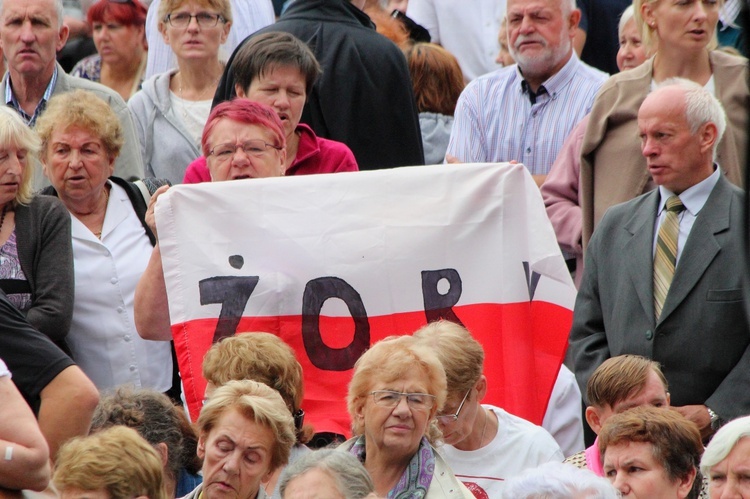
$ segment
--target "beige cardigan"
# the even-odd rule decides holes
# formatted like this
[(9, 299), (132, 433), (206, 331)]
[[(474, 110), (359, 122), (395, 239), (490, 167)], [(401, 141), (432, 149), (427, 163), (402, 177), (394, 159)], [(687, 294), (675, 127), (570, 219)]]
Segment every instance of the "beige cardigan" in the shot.
[[(583, 219), (582, 234), (584, 252), (594, 229), (608, 208), (636, 197), (645, 192), (650, 179), (645, 160), (641, 153), (637, 122), (637, 112), (651, 89), (653, 62), (651, 58), (638, 67), (615, 75), (604, 83), (594, 102), (589, 123), (582, 141), (580, 181), (580, 199)], [(728, 117), (727, 129), (719, 145), (717, 161), (730, 181), (739, 186), (743, 186), (748, 130), (748, 59), (713, 50), (709, 55), (715, 83), (716, 96), (723, 105)]]

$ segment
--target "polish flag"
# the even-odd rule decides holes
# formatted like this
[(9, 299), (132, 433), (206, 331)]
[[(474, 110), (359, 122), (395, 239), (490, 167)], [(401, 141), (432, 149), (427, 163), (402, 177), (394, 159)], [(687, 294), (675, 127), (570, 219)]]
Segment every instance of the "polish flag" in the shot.
[(354, 363), (368, 346), (387, 336), (409, 334), (430, 321), (442, 318), (462, 322), (483, 345), (489, 389), (485, 401), (540, 425), (566, 348), (576, 292), (548, 220), (538, 188), (524, 166), (504, 163), (447, 165), (175, 186), (157, 200), (156, 212), (175, 348), (192, 419), (200, 412), (205, 386), (200, 365), (209, 347), (224, 336), (260, 331), (276, 334), (294, 349), (304, 371), (306, 420), (318, 431), (351, 435), (345, 399)]

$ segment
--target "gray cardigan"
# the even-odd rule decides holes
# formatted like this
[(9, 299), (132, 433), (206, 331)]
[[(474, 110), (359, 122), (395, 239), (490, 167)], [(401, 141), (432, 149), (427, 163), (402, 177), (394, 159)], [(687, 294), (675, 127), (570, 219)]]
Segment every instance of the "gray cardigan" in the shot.
[(32, 306), (26, 313), (27, 319), (34, 327), (54, 341), (59, 346), (63, 346), (71, 324), (74, 295), (74, 277), (70, 214), (60, 200), (51, 196), (36, 195), (28, 205), (20, 205), (15, 208), (15, 218), (18, 255), (21, 267), (31, 287)]

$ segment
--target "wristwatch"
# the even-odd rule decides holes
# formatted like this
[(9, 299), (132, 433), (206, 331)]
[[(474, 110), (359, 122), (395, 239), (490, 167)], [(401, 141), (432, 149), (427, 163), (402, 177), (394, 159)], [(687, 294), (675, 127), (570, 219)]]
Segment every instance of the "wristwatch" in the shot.
[(707, 409), (710, 419), (710, 425), (713, 430), (716, 431), (724, 424), (724, 420), (714, 411), (711, 408), (707, 407)]

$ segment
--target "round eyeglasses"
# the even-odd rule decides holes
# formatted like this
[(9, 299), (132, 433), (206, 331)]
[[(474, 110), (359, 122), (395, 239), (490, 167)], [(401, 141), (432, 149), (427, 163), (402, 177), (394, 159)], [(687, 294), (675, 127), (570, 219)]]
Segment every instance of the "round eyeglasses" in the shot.
[(407, 403), (410, 408), (414, 410), (428, 410), (434, 406), (436, 396), (430, 394), (420, 393), (409, 393), (386, 390), (377, 390), (370, 392), (374, 401), (377, 405), (385, 407), (392, 408), (397, 406), (402, 398), (406, 398)]

